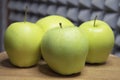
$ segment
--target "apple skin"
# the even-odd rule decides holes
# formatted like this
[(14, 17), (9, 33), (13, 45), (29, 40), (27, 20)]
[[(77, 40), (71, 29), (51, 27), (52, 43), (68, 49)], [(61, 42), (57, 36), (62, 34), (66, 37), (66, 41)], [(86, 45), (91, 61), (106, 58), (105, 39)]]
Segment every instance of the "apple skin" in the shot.
[(4, 41), (5, 49), (7, 53), (11, 63), (15, 65), (15, 66), (22, 67), (29, 67), (34, 65), (37, 64), (38, 60), (39, 60), (41, 55), (40, 51), (41, 51), (40, 49), (41, 41), (43, 34), (42, 28), (41, 30), (36, 24), (28, 22), (16, 22), (14, 23), (13, 23), (9, 26), (5, 32), (4, 39)]
[(69, 27), (67, 26), (71, 27), (75, 26), (74, 25), (70, 20), (62, 16), (58, 15), (51, 15), (47, 16), (43, 18), (42, 18), (36, 22), (37, 25), (43, 29), (44, 33), (49, 30), (53, 28), (59, 27), (59, 23), (62, 23), (63, 27)]
[(41, 49), (44, 60), (45, 60), (50, 68), (54, 71), (62, 75), (69, 75), (81, 72), (84, 67), (86, 58), (88, 51), (88, 42), (84, 35), (79, 31), (78, 27), (67, 27), (65, 28), (55, 28), (48, 31), (47, 31), (42, 40), (41, 45)]
[(86, 36), (88, 38), (89, 44), (89, 50), (88, 55), (86, 61), (88, 63), (102, 63), (106, 62), (106, 61), (108, 57), (111, 52), (112, 49), (114, 45), (114, 34), (112, 30), (109, 25), (105, 22), (100, 20), (96, 20), (95, 22), (95, 26), (92, 24), (94, 24), (94, 20), (90, 20), (92, 21), (88, 21), (83, 23), (79, 26), (79, 29), (83, 31), (83, 32)]

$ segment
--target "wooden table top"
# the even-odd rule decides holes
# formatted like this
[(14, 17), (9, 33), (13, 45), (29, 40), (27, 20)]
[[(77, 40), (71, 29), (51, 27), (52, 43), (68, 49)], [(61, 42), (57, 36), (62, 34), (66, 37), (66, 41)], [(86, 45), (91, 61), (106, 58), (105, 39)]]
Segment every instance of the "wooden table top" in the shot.
[(120, 58), (112, 55), (110, 55), (106, 63), (104, 64), (97, 65), (93, 64), (95, 65), (86, 64), (86, 65), (82, 72), (78, 74), (67, 76), (63, 76), (56, 73), (51, 70), (44, 61), (40, 61), (39, 64), (33, 67), (29, 68), (18, 68), (12, 65), (11, 64), (9, 61), (7, 54), (4, 52), (2, 53), (0, 53), (0, 80), (60, 80), (58, 79), (67, 80), (120, 80)]

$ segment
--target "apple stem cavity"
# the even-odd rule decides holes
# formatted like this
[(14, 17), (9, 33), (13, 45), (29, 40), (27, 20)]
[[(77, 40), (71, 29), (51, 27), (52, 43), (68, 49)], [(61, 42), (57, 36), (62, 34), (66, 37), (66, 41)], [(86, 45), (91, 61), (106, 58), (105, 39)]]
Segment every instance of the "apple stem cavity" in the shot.
[(62, 27), (62, 23), (59, 23), (60, 27), (61, 29)]
[(97, 14), (94, 19), (94, 23), (93, 26), (95, 27), (96, 20), (97, 18)]
[(28, 10), (28, 6), (26, 6), (25, 11), (24, 22), (26, 22), (27, 14)]

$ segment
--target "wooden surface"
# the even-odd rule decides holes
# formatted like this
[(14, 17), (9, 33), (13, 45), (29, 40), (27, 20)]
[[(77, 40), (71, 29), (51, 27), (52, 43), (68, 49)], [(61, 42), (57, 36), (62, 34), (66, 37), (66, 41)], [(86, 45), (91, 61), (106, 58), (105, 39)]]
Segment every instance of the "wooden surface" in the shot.
[(0, 80), (60, 80), (58, 79), (65, 80), (120, 80), (120, 58), (116, 57), (117, 56), (110, 55), (109, 58), (105, 64), (99, 64), (101, 65), (93, 64), (95, 65), (86, 64), (86, 65), (82, 72), (81, 73), (68, 76), (63, 76), (58, 74), (54, 72), (49, 68), (45, 62), (41, 61), (40, 60), (39, 64), (33, 67), (29, 68), (18, 68), (10, 64), (9, 60), (6, 53), (0, 53)]

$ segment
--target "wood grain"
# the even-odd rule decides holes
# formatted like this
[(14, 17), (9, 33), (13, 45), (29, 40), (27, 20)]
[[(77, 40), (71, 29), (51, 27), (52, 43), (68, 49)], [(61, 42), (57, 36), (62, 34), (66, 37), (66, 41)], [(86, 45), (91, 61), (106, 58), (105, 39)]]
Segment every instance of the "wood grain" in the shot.
[(86, 65), (82, 72), (80, 73), (68, 76), (63, 76), (56, 73), (52, 71), (44, 61), (39, 61), (39, 63), (35, 66), (28, 68), (19, 68), (12, 65), (9, 61), (7, 54), (4, 52), (2, 53), (0, 53), (0, 80), (60, 80), (58, 79), (65, 80), (120, 80), (120, 58), (112, 55), (110, 55), (106, 63), (102, 64), (96, 64), (90, 65), (92, 64), (86, 64)]

